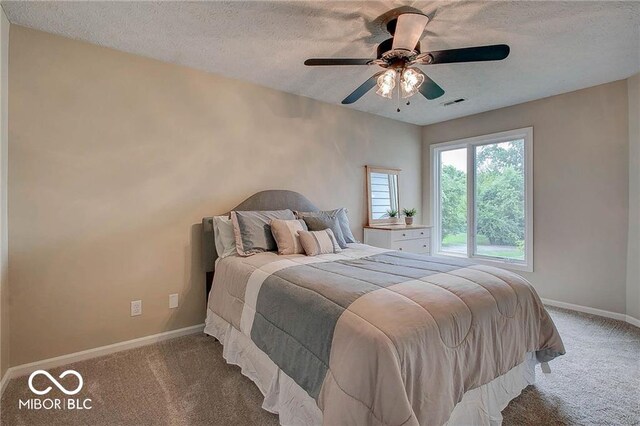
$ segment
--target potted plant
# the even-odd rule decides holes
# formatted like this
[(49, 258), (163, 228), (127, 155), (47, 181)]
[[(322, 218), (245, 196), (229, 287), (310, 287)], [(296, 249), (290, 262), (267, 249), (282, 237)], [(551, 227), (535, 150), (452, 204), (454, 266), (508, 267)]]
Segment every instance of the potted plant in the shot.
[(399, 215), (399, 211), (396, 209), (388, 209), (387, 211), (387, 215), (392, 221), (396, 221)]
[(414, 216), (416, 215), (417, 211), (415, 208), (409, 209), (404, 208), (406, 209), (403, 209), (403, 213), (405, 217), (405, 221), (406, 225), (412, 225), (413, 223)]

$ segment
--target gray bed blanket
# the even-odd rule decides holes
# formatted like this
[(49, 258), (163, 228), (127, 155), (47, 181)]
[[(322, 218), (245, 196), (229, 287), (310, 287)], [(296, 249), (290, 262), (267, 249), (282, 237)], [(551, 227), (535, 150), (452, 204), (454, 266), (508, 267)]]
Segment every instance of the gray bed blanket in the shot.
[(264, 253), (247, 258), (233, 257), (223, 259), (218, 263), (208, 307), (246, 335), (317, 402), (326, 424), (417, 425), (440, 425), (445, 423), (465, 392), (487, 383), (524, 361), (526, 352), (535, 351), (539, 361), (548, 361), (565, 352), (562, 341), (553, 323), (532, 286), (520, 276), (498, 268), (476, 265), (465, 260), (435, 258), (353, 244), (341, 253), (311, 257), (296, 255), (286, 256)]

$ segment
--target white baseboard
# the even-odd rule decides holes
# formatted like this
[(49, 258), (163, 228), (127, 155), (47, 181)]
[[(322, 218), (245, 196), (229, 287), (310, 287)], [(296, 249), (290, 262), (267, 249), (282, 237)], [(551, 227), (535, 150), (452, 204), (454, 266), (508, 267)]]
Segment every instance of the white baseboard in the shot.
[(604, 317), (626, 322), (640, 328), (640, 320), (628, 315), (584, 306), (570, 303), (541, 298), (542, 302), (547, 305), (566, 309), (590, 314)]
[(0, 397), (1, 397), (7, 385), (10, 380), (9, 375), (9, 371), (7, 370), (0, 380)]
[(633, 317), (629, 315), (626, 315), (626, 322), (640, 328), (640, 319)]
[(49, 369), (72, 363), (118, 352), (125, 350), (132, 349), (174, 338), (187, 335), (203, 332), (204, 328), (204, 324), (197, 325), (147, 336), (104, 346), (73, 353), (17, 366), (11, 367), (6, 371), (0, 382), (0, 397), (6, 386), (11, 379), (29, 374), (38, 369)]

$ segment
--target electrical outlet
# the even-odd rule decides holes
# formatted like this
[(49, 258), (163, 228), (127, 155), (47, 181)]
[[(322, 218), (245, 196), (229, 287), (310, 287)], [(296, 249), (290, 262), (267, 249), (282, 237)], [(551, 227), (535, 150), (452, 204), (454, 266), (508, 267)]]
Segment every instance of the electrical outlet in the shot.
[(134, 300), (136, 301), (131, 301), (131, 316), (137, 316), (142, 315), (142, 301), (140, 300)]
[(175, 294), (170, 294), (169, 297), (169, 307), (170, 309), (177, 308), (178, 306), (178, 295), (177, 293)]

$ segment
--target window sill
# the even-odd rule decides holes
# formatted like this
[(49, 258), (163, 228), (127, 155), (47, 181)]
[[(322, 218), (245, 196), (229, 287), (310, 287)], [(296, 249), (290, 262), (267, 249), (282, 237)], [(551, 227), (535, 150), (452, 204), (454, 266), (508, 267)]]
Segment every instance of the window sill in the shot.
[(522, 272), (533, 272), (533, 266), (531, 265), (510, 262), (497, 259), (496, 260), (484, 258), (476, 257), (469, 257), (463, 254), (447, 253), (440, 252), (432, 254), (435, 257), (446, 258), (450, 258), (465, 259), (478, 264), (497, 267), (508, 270)]

